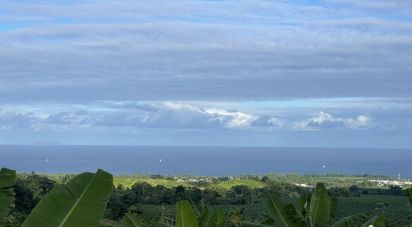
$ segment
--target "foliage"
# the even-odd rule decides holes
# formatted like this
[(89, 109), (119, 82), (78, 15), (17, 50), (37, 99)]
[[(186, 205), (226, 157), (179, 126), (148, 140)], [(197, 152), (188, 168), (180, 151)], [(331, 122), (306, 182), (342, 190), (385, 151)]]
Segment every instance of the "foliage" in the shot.
[(82, 227), (97, 226), (109, 199), (111, 192), (113, 181), (112, 175), (99, 169), (95, 174), (91, 173), (84, 173), (77, 176), (65, 185), (56, 185), (51, 192), (44, 197), (37, 205), (22, 225), (24, 227), (36, 227), (40, 226), (44, 227), (51, 226), (68, 227), (73, 226)]
[(0, 226), (1, 226), (5, 225), (6, 221), (10, 208), (13, 198), (14, 193), (12, 188), (11, 188), (15, 183), (16, 175), (16, 171), (5, 168), (0, 169)]
[[(197, 178), (204, 181), (191, 181), (194, 177), (181, 177), (177, 178), (157, 176), (151, 176), (151, 180), (167, 185), (150, 184), (145, 176), (138, 176), (146, 182), (139, 182), (129, 186), (106, 184), (108, 191), (114, 190), (112, 194), (99, 201), (101, 206), (95, 210), (100, 210), (89, 226), (97, 226), (99, 222), (101, 227), (142, 226), (182, 226), (187, 222), (191, 226), (273, 226), (330, 226), (337, 227), (370, 225), (379, 226), (402, 226), (412, 223), (412, 210), (399, 187), (381, 188), (367, 188), (344, 181), (349, 186), (341, 187), (328, 183), (328, 188), (321, 184), (316, 187), (294, 185), (289, 182), (278, 182), (269, 177), (242, 176), (237, 178), (222, 177), (218, 178)], [(8, 223), (18, 227), (37, 203), (33, 213), (55, 194), (54, 202), (62, 199), (57, 194), (65, 195), (64, 191), (83, 174), (77, 176), (69, 175), (59, 175), (55, 177), (33, 174), (19, 174), (15, 184), (12, 188), (16, 193), (15, 201), (8, 218)], [(49, 217), (55, 217), (59, 220), (60, 213), (64, 213), (68, 208), (54, 206), (53, 210), (49, 208), (46, 213), (36, 211), (47, 217), (43, 219), (49, 222)], [(228, 189), (217, 185), (228, 184), (237, 182)], [(108, 200), (109, 201), (104, 214), (104, 220), (100, 218)], [(51, 223), (35, 225), (38, 226), (58, 226)], [(259, 181), (260, 187), (250, 186)], [(407, 191), (412, 202), (412, 191)], [(90, 208), (85, 214), (92, 213), (94, 209)], [(338, 176), (329, 176), (335, 180)], [(187, 179), (182, 182), (175, 179)], [(336, 206), (334, 197), (338, 197)], [(67, 182), (66, 187), (60, 184)], [(25, 226), (29, 220), (33, 217), (28, 217)], [(379, 194), (373, 197), (369, 194)], [(252, 182), (248, 186), (245, 182)], [(311, 176), (314, 180), (319, 178)], [(83, 219), (79, 222), (86, 223)], [(97, 192), (101, 189), (96, 187)]]
[(139, 215), (134, 214), (129, 212), (130, 213), (128, 213), (124, 215), (121, 223), (119, 227), (142, 227), (146, 225), (148, 225), (147, 224), (143, 218), (138, 216)]
[(308, 212), (310, 216), (311, 226), (319, 225), (324, 226), (329, 224), (330, 222), (331, 211), (332, 205), (332, 201), (328, 194), (324, 185), (322, 184), (318, 184), (316, 188), (312, 193), (310, 201), (306, 202), (309, 203), (309, 210)]
[[(291, 204), (284, 205), (280, 200), (272, 196), (269, 199), (267, 204), (274, 223), (278, 226), (286, 227), (297, 226), (306, 226), (310, 227), (319, 226), (330, 226), (331, 224), (331, 216), (334, 212), (335, 207), (332, 200), (327, 193), (326, 188), (323, 184), (317, 184), (316, 188), (310, 195), (304, 195), (299, 201), (297, 208)], [(333, 227), (357, 226), (356, 221), (360, 216), (352, 216), (341, 219), (332, 225)], [(366, 222), (361, 226), (371, 226), (382, 227), (386, 226), (385, 218), (383, 214), (375, 216)], [(264, 223), (271, 223), (270, 220)]]
[(332, 225), (332, 227), (354, 227), (359, 226), (359, 223), (363, 223), (367, 220), (368, 216), (364, 214), (357, 214), (346, 217), (345, 217), (339, 220)]
[(226, 219), (224, 211), (222, 209), (210, 208), (206, 208), (199, 217), (200, 226), (205, 227), (216, 227), (221, 226), (225, 223), (225, 219)]
[[(291, 204), (284, 205), (280, 200), (273, 196), (270, 196), (267, 205), (270, 211), (270, 213), (276, 226), (285, 227), (295, 227), (304, 226), (304, 222), (303, 221), (299, 216), (297, 211), (295, 207)], [(271, 223), (271, 221), (267, 222), (265, 223)]]
[(156, 179), (140, 176), (114, 176), (114, 185), (117, 186), (121, 185), (125, 187), (130, 188), (134, 185), (138, 183), (147, 183), (151, 185), (151, 186), (155, 186), (160, 185), (169, 188), (178, 187), (176, 186), (182, 185), (188, 187), (191, 185), (184, 182), (178, 182), (173, 180), (156, 178)]
[(199, 225), (195, 215), (190, 204), (187, 200), (185, 200), (178, 202), (176, 205), (176, 227), (198, 227)]
[(336, 221), (344, 217), (349, 216), (360, 213), (364, 213), (371, 216), (384, 212), (385, 214), (385, 218), (387, 221), (389, 226), (406, 226), (412, 223), (412, 209), (408, 202), (407, 197), (403, 196), (375, 195), (366, 195), (368, 196), (354, 197), (344, 197), (338, 198), (337, 211), (335, 216), (334, 221)]
[(218, 189), (221, 189), (228, 190), (235, 186), (239, 186), (241, 185), (246, 186), (253, 189), (260, 188), (262, 188), (266, 186), (266, 183), (260, 182), (262, 181), (247, 179), (228, 179), (230, 180), (222, 181), (221, 181), (217, 183), (213, 186), (211, 187), (214, 187)]
[(50, 179), (45, 176), (41, 176), (33, 173), (31, 174), (18, 174), (14, 188), (15, 196), (15, 206), (13, 207), (11, 212), (13, 215), (9, 217), (10, 224), (17, 226), (21, 226), (21, 225), (30, 213), (35, 206), (47, 193), (51, 191), (55, 184), (55, 181)]
[(412, 188), (410, 188), (406, 190), (406, 193), (409, 199), (409, 203), (410, 203), (412, 207)]
[(384, 214), (379, 214), (381, 215), (377, 215), (372, 218), (361, 226), (363, 227), (367, 227), (371, 226), (376, 227), (385, 227), (386, 225), (385, 217)]

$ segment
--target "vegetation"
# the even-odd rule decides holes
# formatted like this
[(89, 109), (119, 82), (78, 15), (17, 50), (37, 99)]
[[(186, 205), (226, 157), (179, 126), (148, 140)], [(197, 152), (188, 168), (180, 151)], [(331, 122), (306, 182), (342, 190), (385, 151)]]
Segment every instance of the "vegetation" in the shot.
[(47, 227), (47, 226), (54, 227), (52, 226), (66, 227), (75, 226), (79, 227), (98, 226), (100, 220), (103, 214), (110, 197), (113, 183), (113, 179), (112, 175), (99, 169), (95, 174), (89, 173), (82, 173), (74, 178), (65, 185), (56, 185), (37, 205), (23, 223), (23, 227), (40, 226)]
[[(245, 176), (234, 178), (221, 177), (217, 178), (186, 177), (138, 176), (121, 176), (117, 178), (102, 170), (92, 173), (84, 173), (77, 175), (65, 175), (43, 176), (35, 174), (17, 174), (11, 170), (2, 168), (0, 172), (0, 226), (77, 226), (125, 226), (194, 226), (331, 226), (335, 227), (346, 226), (406, 226), (412, 224), (412, 210), (408, 202), (412, 202), (412, 189), (404, 190), (397, 186), (387, 187), (365, 183), (365, 176), (352, 177), (327, 176), (331, 181), (311, 187), (313, 180), (327, 177), (311, 176), (307, 179), (294, 175), (286, 178), (272, 175), (263, 177)], [(292, 178), (298, 179), (297, 183), (292, 183)], [(358, 184), (352, 184), (355, 178)]]
[(3, 167), (0, 171), (0, 226), (5, 225), (11, 203), (12, 203), (14, 192), (12, 189), (12, 187), (15, 183), (16, 176), (16, 172), (12, 170), (4, 168)]
[(378, 215), (365, 222), (363, 221), (368, 216), (361, 214), (352, 215), (341, 219), (331, 225), (331, 218), (334, 214), (336, 207), (336, 201), (332, 200), (328, 194), (324, 185), (322, 184), (318, 184), (315, 190), (308, 195), (302, 195), (298, 202), (298, 206), (296, 207), (291, 204), (284, 205), (280, 200), (273, 196), (269, 196), (268, 205), (272, 218), (267, 221), (267, 223), (273, 223), (277, 226), (286, 227), (295, 227), (329, 226), (336, 227), (353, 226), (386, 226), (385, 219), (383, 214)]

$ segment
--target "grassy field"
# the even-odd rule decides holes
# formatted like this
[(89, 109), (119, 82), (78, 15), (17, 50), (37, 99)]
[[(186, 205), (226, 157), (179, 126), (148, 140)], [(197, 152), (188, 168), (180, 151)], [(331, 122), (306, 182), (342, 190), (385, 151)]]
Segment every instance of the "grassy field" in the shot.
[(187, 187), (191, 187), (188, 183), (175, 181), (173, 180), (162, 179), (144, 178), (128, 176), (114, 176), (114, 185), (117, 186), (121, 184), (122, 185), (126, 187), (130, 187), (134, 185), (136, 183), (142, 183), (144, 182), (149, 184), (153, 186), (162, 185), (166, 187), (171, 188), (176, 187), (180, 185)]
[[(149, 177), (135, 176), (114, 176), (114, 185), (119, 186), (117, 185), (122, 185), (126, 187), (130, 187), (136, 183), (140, 183), (144, 182), (149, 184), (153, 186), (160, 185), (170, 188), (175, 187), (181, 185), (187, 187), (193, 186), (191, 182), (188, 182), (164, 179), (154, 179)], [(217, 189), (227, 190), (234, 186), (241, 185), (245, 185), (251, 188), (261, 188), (265, 186), (265, 183), (256, 180), (246, 179), (229, 179), (229, 180), (217, 182), (218, 183), (211, 183), (208, 187), (212, 188)]]
[(265, 185), (265, 183), (259, 181), (247, 179), (229, 179), (231, 180), (222, 181), (212, 185), (211, 187), (214, 187), (218, 189), (223, 189), (227, 190), (234, 186), (240, 185), (244, 185), (249, 187), (252, 188), (263, 188)]

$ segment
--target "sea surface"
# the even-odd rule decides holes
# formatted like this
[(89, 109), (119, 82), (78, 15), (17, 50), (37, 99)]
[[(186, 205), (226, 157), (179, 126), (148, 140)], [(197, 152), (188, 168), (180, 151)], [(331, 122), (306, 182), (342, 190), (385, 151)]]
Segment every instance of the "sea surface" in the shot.
[(0, 166), (15, 169), (20, 172), (55, 173), (76, 173), (86, 171), (94, 171), (100, 167), (115, 174), (139, 173), (146, 174), (222, 176), (227, 175), (281, 173), (318, 174), (328, 174), (332, 173), (353, 175), (358, 174), (383, 175), (395, 177), (399, 174), (404, 178), (412, 178), (412, 149), (357, 149), (335, 148), (273, 148), (251, 147), (179, 147), (135, 146), (22, 146), (0, 145)]

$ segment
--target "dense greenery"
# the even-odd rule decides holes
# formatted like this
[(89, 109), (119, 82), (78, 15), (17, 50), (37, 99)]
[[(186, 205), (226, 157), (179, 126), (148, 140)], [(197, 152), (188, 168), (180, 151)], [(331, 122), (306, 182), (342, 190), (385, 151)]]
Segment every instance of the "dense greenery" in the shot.
[(10, 206), (13, 200), (13, 196), (14, 194), (12, 188), (12, 187), (15, 183), (16, 176), (16, 172), (15, 171), (4, 168), (3, 167), (0, 171), (0, 226), (5, 225), (6, 222), (7, 224), (7, 217), (11, 206)]
[[(324, 176), (272, 175), (260, 177), (252, 176), (208, 178), (151, 176), (123, 176), (112, 178), (110, 174), (100, 170), (96, 174), (84, 173), (77, 176), (71, 175), (58, 175), (48, 176), (33, 174), (18, 174), (16, 179), (14, 171), (3, 169), (0, 173), (0, 226), (63, 226), (97, 226), (100, 219), (100, 226), (273, 226), (333, 226), (360, 226), (369, 220), (369, 224), (393, 226), (404, 226), (412, 224), (412, 210), (408, 203), (407, 192), (412, 199), (412, 190), (403, 191), (399, 186), (384, 187), (366, 182), (365, 176), (348, 177), (344, 176)], [(311, 182), (327, 178), (326, 185), (320, 184), (314, 189)]]

